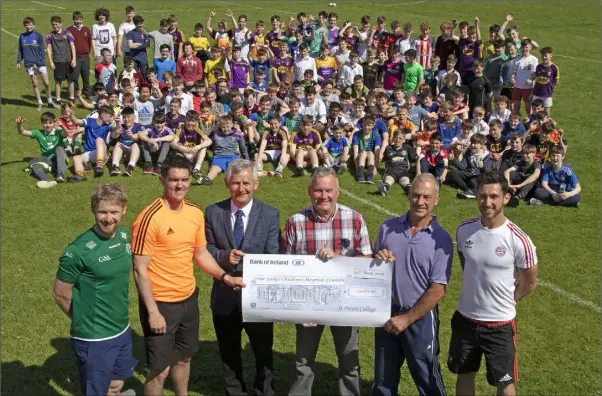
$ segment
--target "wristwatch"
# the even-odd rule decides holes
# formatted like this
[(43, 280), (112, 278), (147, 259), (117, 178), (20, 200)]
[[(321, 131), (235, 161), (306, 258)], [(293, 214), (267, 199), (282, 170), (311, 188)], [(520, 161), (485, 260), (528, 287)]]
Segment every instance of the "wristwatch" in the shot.
[(220, 278), (220, 282), (224, 284), (225, 284), (224, 279), (226, 278), (224, 277), (230, 275), (230, 273), (225, 271), (221, 276)]

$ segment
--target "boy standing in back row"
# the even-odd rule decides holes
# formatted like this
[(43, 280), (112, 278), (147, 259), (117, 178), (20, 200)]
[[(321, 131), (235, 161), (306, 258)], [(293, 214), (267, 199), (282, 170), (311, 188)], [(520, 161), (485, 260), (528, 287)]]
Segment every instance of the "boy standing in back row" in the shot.
[(55, 89), (56, 101), (60, 103), (61, 83), (67, 79), (69, 92), (69, 99), (71, 102), (75, 101), (73, 75), (73, 69), (76, 65), (76, 54), (73, 36), (71, 33), (63, 29), (60, 16), (52, 16), (51, 22), (53, 30), (48, 33), (46, 37), (47, 54), (50, 68), (54, 71)]
[(49, 107), (59, 108), (60, 106), (53, 103), (49, 85), (45, 59), (45, 40), (41, 33), (34, 31), (35, 26), (33, 18), (27, 17), (22, 21), (26, 31), (20, 34), (19, 39), (16, 67), (18, 70), (21, 66), (21, 60), (23, 60), (25, 69), (31, 79), (33, 91), (37, 101), (37, 110), (41, 112), (43, 105), (38, 85), (38, 80), (37, 75), (40, 75), (45, 88)]
[(92, 48), (92, 35), (90, 29), (83, 25), (83, 14), (78, 11), (74, 11), (72, 15), (73, 25), (66, 29), (73, 35), (76, 52), (76, 65), (73, 70), (73, 74), (74, 88), (76, 92), (75, 96), (79, 97), (81, 92), (79, 88), (78, 82), (80, 75), (83, 83), (83, 94), (87, 97), (91, 97), (91, 87), (89, 82), (90, 66), (90, 52)]

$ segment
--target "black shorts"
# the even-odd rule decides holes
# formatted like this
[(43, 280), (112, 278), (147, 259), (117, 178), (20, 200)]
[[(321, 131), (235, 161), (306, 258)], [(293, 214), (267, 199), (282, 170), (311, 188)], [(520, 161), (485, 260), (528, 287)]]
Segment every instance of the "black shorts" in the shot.
[(159, 373), (175, 363), (192, 357), (197, 351), (199, 347), (199, 322), (198, 289), (196, 287), (194, 293), (185, 300), (173, 303), (169, 302), (157, 302), (158, 310), (165, 319), (167, 326), (166, 334), (157, 335), (151, 331), (148, 321), (148, 312), (142, 300), (139, 300), (139, 310), (141, 323), (145, 341), (146, 365), (150, 372)]
[(69, 82), (73, 81), (73, 69), (71, 66), (70, 62), (55, 62), (54, 80), (58, 82), (69, 81)]
[(410, 171), (397, 170), (393, 169), (385, 169), (385, 171), (383, 175), (383, 181), (386, 176), (392, 177), (397, 184), (402, 177), (406, 177), (410, 179), (412, 179)]
[(466, 374), (479, 371), (482, 355), (485, 355), (487, 378), (488, 383), (493, 386), (504, 386), (518, 381), (518, 370), (516, 354), (516, 323), (515, 319), (509, 322), (489, 323), (474, 321), (465, 317), (456, 311), (453, 316), (451, 322), (452, 331), (447, 366), (452, 373), (459, 374)]

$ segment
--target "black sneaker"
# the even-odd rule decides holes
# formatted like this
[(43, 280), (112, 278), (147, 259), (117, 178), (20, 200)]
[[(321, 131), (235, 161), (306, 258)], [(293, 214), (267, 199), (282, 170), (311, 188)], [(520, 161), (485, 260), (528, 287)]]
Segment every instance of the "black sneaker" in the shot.
[(79, 182), (87, 180), (87, 177), (83, 175), (74, 175), (66, 179), (69, 181), (67, 182), (74, 183)]
[(207, 177), (203, 177), (201, 181), (200, 179), (199, 185), (204, 186), (211, 186), (213, 185), (213, 181)]
[(128, 165), (125, 170), (124, 175), (124, 176), (131, 177), (133, 173), (134, 169), (135, 168), (131, 165)]
[[(110, 176), (117, 176), (121, 174), (121, 171), (119, 165), (113, 165), (111, 169)], [(96, 174), (95, 172), (95, 176), (96, 178)]]
[(357, 179), (357, 183), (365, 183), (366, 181), (364, 177), (365, 176), (358, 176)]
[(102, 177), (104, 174), (104, 170), (103, 166), (97, 166), (94, 170), (94, 176), (95, 178)]
[(56, 182), (59, 183), (64, 183), (65, 181), (65, 180), (64, 176), (60, 175), (58, 175), (55, 179)]
[(518, 207), (520, 203), (520, 198), (517, 196), (512, 196), (507, 205), (509, 207)]
[(295, 167), (294, 176), (297, 177), (303, 177), (305, 173), (304, 169), (301, 167), (297, 167), (296, 169)]
[(162, 165), (159, 162), (154, 168), (152, 174), (157, 176), (161, 176)]
[(368, 184), (374, 184), (373, 179), (373, 177), (374, 176), (370, 175), (365, 179), (365, 183)]
[(377, 185), (377, 189), (379, 193), (383, 196), (387, 196), (388, 192), (388, 187), (383, 181), (379, 181)]
[(458, 193), (456, 194), (457, 198), (463, 199), (467, 199), (466, 194), (466, 193), (462, 191), (458, 191), (460, 192), (456, 192)]
[(143, 174), (153, 174), (153, 167), (152, 162), (145, 162), (143, 170)]

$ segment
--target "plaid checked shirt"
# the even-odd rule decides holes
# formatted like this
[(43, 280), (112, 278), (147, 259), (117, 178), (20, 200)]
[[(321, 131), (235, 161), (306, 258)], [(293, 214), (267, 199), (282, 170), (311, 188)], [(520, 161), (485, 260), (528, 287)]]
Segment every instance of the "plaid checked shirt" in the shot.
[(368, 256), (372, 255), (372, 248), (370, 242), (366, 223), (361, 214), (345, 206), (337, 204), (336, 210), (329, 219), (321, 219), (317, 214), (312, 206), (307, 207), (289, 218), (285, 226), (283, 241), (283, 250), (285, 254), (314, 255), (320, 248), (329, 247), (337, 254), (348, 256), (364, 255)]

